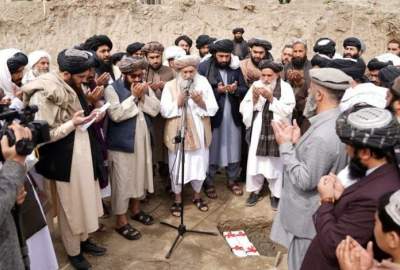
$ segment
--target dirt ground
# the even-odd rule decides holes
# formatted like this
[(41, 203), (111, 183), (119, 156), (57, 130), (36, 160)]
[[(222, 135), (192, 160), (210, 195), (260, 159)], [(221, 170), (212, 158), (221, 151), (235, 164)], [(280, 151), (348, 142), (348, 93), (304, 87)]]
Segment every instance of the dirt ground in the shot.
[[(142, 239), (135, 241), (127, 241), (113, 230), (114, 218), (101, 219), (101, 222), (107, 226), (107, 231), (94, 234), (94, 239), (100, 244), (108, 248), (108, 253), (102, 257), (87, 256), (94, 269), (101, 270), (153, 270), (182, 270), (186, 269), (205, 270), (273, 269), (275, 257), (259, 256), (239, 258), (233, 254), (225, 240), (219, 232), (218, 228), (227, 228), (228, 224), (232, 228), (237, 228), (257, 230), (257, 234), (249, 233), (257, 238), (267, 239), (267, 227), (271, 221), (275, 212), (271, 210), (268, 198), (264, 198), (254, 207), (245, 207), (245, 201), (247, 194), (237, 198), (226, 188), (223, 179), (218, 180), (217, 189), (219, 196), (217, 200), (207, 200), (210, 208), (206, 213), (200, 212), (190, 201), (191, 187), (187, 189), (185, 204), (185, 222), (188, 229), (192, 229), (216, 232), (219, 236), (207, 236), (187, 233), (179, 244), (169, 260), (165, 256), (177, 234), (174, 230), (160, 224), (160, 220), (179, 225), (179, 219), (171, 216), (169, 210), (172, 200), (170, 196), (163, 191), (163, 186), (162, 182), (157, 182), (158, 191), (145, 206), (145, 211), (151, 212), (157, 222), (151, 226), (145, 226), (131, 220), (130, 221), (133, 226), (141, 231)], [(73, 269), (68, 262), (57, 231), (55, 233), (55, 246), (61, 270)], [(286, 269), (286, 259), (283, 255), (278, 269)]]

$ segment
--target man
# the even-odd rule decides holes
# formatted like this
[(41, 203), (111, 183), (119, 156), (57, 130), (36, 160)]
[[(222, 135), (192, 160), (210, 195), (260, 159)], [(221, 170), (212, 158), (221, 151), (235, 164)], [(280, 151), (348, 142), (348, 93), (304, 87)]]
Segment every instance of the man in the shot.
[(48, 72), (49, 72), (50, 68), (50, 63), (51, 59), (50, 54), (43, 50), (38, 50), (33, 52), (28, 55), (28, 66), (27, 64), (28, 69), (26, 73), (23, 78), (22, 83), (25, 84), (35, 79), (39, 76)]
[(117, 67), (113, 66), (111, 60), (111, 51), (113, 47), (113, 44), (109, 37), (105, 35), (94, 35), (86, 40), (83, 45), (83, 49), (90, 51), (94, 51), (96, 54), (96, 56), (100, 63), (99, 67), (96, 70), (97, 80), (99, 80), (101, 85), (106, 85), (110, 84), (121, 76), (120, 72)]
[(388, 89), (391, 89), (393, 85), (395, 79), (400, 76), (400, 67), (396, 67), (391, 65), (388, 65), (380, 70), (378, 74), (378, 76), (381, 86)]
[(317, 187), (320, 177), (331, 172), (336, 173), (345, 166), (346, 158), (344, 146), (335, 133), (335, 122), (340, 112), (338, 105), (344, 92), (350, 85), (351, 78), (339, 70), (328, 68), (310, 70), (311, 83), (305, 111), (305, 115), (309, 118), (311, 126), (300, 138), (300, 128), (295, 124), (293, 126), (279, 122), (273, 122), (275, 137), (279, 146), (280, 154), (284, 167), (284, 182), (277, 214), (272, 227), (271, 236), (272, 240), (281, 244), (288, 248), (288, 270), (298, 270), (301, 264), (308, 247), (315, 235), (312, 216), (319, 206)]
[(375, 58), (373, 58), (368, 62), (367, 67), (368, 71), (367, 72), (367, 76), (370, 82), (376, 85), (376, 86), (380, 86), (379, 76), (379, 72), (382, 68), (386, 67), (389, 63), (385, 62), (382, 62)]
[(25, 104), (37, 105), (39, 109), (36, 115), (36, 120), (44, 120), (49, 123), (51, 141), (39, 148), (39, 161), (36, 165), (36, 170), (48, 180), (52, 193), (52, 197), (57, 203), (56, 207), (62, 240), (70, 262), (77, 269), (89, 269), (90, 265), (81, 252), (85, 252), (97, 256), (105, 255), (106, 249), (98, 246), (88, 239), (88, 234), (98, 230), (98, 218), (103, 215), (103, 211), (99, 184), (97, 180), (102, 167), (102, 160), (92, 127), (85, 129), (78, 127), (97, 118), (98, 112), (94, 110), (89, 116), (89, 108), (82, 90), (82, 84), (85, 83), (92, 63), (90, 56), (87, 52), (74, 49), (65, 49), (58, 54), (57, 61), (59, 68), (58, 72), (46, 73), (22, 88)]
[(297, 40), (292, 44), (293, 50), (293, 56), (290, 63), (285, 66), (283, 79), (291, 85), (294, 91), (296, 100), (296, 104), (295, 108), (293, 112), (293, 118), (296, 119), (297, 123), (301, 128), (302, 134), (306, 131), (309, 125), (308, 121), (303, 115), (303, 113), (307, 97), (307, 92), (310, 86), (310, 82), (309, 71), (311, 68), (311, 64), (307, 57), (307, 46), (305, 42), (301, 40)]
[(112, 197), (112, 210), (116, 217), (116, 230), (120, 235), (129, 240), (138, 240), (142, 235), (129, 224), (127, 214), (129, 208), (132, 214), (131, 218), (146, 225), (150, 225), (154, 222), (152, 217), (141, 210), (140, 205), (140, 199), (144, 197), (147, 192), (154, 193), (151, 142), (151, 119), (159, 113), (160, 103), (153, 91), (144, 80), (144, 75), (148, 63), (141, 57), (124, 57), (120, 62), (119, 67), (123, 76), (105, 89), (105, 100), (111, 104), (108, 110), (109, 121), (107, 133), (108, 155), (111, 169)]
[(281, 56), (279, 60), (277, 61), (279, 62), (284, 66), (290, 63), (293, 55), (293, 48), (291, 44), (286, 44), (283, 48), (281, 52)]
[[(167, 118), (165, 127), (164, 142), (168, 149), (169, 163), (169, 170), (171, 173), (171, 183), (172, 189), (175, 194), (175, 200), (170, 209), (172, 216), (180, 216), (182, 207), (181, 184), (181, 167), (179, 163), (182, 160), (176, 159), (181, 153), (181, 149), (179, 145), (173, 143), (181, 124), (183, 108), (187, 100), (185, 143), (185, 153), (184, 184), (190, 183), (194, 192), (192, 201), (200, 211), (208, 211), (208, 204), (201, 198), (200, 193), (208, 169), (209, 149), (212, 137), (211, 129), (210, 118), (216, 114), (218, 107), (213, 91), (206, 78), (197, 73), (197, 69), (200, 59), (196, 56), (185, 56), (175, 60), (175, 66), (178, 73), (177, 78), (167, 83), (163, 92), (161, 100), (161, 113), (163, 117)], [(188, 87), (187, 94), (183, 91)]]
[(312, 67), (316, 66), (320, 67), (318, 68), (326, 67), (330, 61), (335, 55), (336, 49), (335, 50), (336, 43), (332, 40), (328, 38), (321, 38), (316, 41), (316, 42), (312, 50), (316, 53), (311, 60)]
[(209, 56), (209, 45), (212, 41), (212, 39), (207, 35), (200, 35), (196, 40), (196, 48), (198, 49), (200, 58), (201, 58), (202, 61), (208, 54)]
[(135, 42), (130, 44), (129, 44), (126, 49), (126, 51), (128, 56), (136, 56), (143, 57), (144, 55), (142, 49), (145, 44), (140, 42)]
[[(162, 57), (164, 49), (163, 45), (161, 43), (153, 41), (146, 44), (142, 49), (143, 52), (148, 62), (148, 66), (146, 70), (145, 81), (149, 83), (149, 87), (154, 91), (158, 99), (160, 100), (165, 83), (175, 78), (174, 70), (170, 67), (162, 65)], [(154, 128), (157, 132), (154, 133), (154, 140), (153, 159), (156, 164), (158, 164), (158, 171), (161, 177), (168, 183), (169, 173), (167, 159), (167, 152), (163, 144), (163, 135), (165, 120), (160, 116), (155, 117)]]
[(279, 148), (275, 139), (271, 124), (273, 120), (285, 120), (290, 121), (292, 112), (295, 105), (295, 99), (293, 90), (289, 84), (281, 80), (280, 73), (283, 69), (283, 66), (270, 60), (262, 60), (259, 65), (261, 72), (260, 80), (256, 81), (249, 90), (240, 105), (240, 111), (243, 116), (243, 121), (250, 135), (249, 142), (249, 153), (247, 163), (246, 188), (250, 195), (246, 202), (247, 206), (254, 206), (261, 197), (260, 192), (264, 183), (264, 177), (268, 181), (271, 194), (270, 200), (272, 208), (276, 209), (279, 201), (282, 185), (283, 164), (279, 156)]
[(181, 48), (182, 47), (176, 46), (170, 46), (165, 49), (165, 54), (164, 52), (165, 58), (164, 65), (167, 66), (168, 66), (173, 69), (174, 69), (174, 60), (186, 55), (186, 51)]
[(190, 51), (193, 43), (192, 39), (186, 35), (181, 35), (176, 39), (174, 44), (177, 46), (178, 46), (185, 50), (186, 54), (186, 55), (190, 55)]
[(19, 87), (23, 86), (22, 85), (23, 73), (25, 67), (28, 63), (28, 57), (19, 50), (17, 49), (4, 49), (0, 51), (0, 88), (3, 92), (1, 98), (5, 98), (4, 97), (12, 99), (15, 97), (20, 95)]
[[(0, 266), (1, 269), (10, 269), (21, 270), (26, 269), (23, 262), (16, 229), (16, 225), (13, 218), (12, 211), (16, 203), (20, 204), (24, 201), (26, 194), (25, 190), (22, 194), (18, 192), (24, 184), (26, 172), (25, 160), (26, 156), (19, 155), (16, 151), (15, 145), (10, 148), (7, 136), (2, 136), (1, 141), (2, 155), (5, 161), (0, 171), (0, 188), (2, 191), (0, 197), (0, 224), (2, 233), (0, 237), (0, 257), (1, 255)], [(23, 139), (28, 139), (32, 136), (29, 130), (15, 123), (10, 126), (10, 127), (14, 132), (17, 142)]]
[(389, 41), (387, 45), (387, 52), (390, 53), (394, 54), (400, 57), (400, 41), (396, 39), (393, 39)]
[(353, 183), (344, 190), (341, 180), (332, 173), (321, 178), (318, 188), (321, 205), (315, 214), (314, 222), (317, 233), (308, 250), (301, 269), (338, 269), (339, 267), (335, 253), (336, 247), (348, 234), (364, 247), (373, 237), (374, 218), (380, 197), (389, 192), (394, 192), (400, 188), (400, 179), (397, 167), (398, 160), (393, 151), (398, 148), (400, 136), (400, 126), (397, 121), (388, 110), (366, 106), (359, 106), (342, 113), (337, 121), (336, 131), (342, 142), (346, 144), (346, 150), (351, 159), (349, 165), (349, 176)]
[(259, 65), (262, 60), (267, 59), (273, 60), (273, 58), (269, 51), (272, 49), (272, 44), (268, 41), (260, 39), (254, 38), (248, 41), (248, 45), (250, 49), (250, 58), (245, 59), (240, 62), (240, 67), (245, 80), (249, 88), (252, 84), (252, 83), (260, 79), (261, 73), (260, 68), (259, 70)]
[(236, 27), (238, 28), (234, 28), (232, 32), (234, 36), (233, 41), (234, 45), (233, 54), (239, 57), (240, 60), (242, 60), (246, 58), (249, 52), (248, 44), (247, 44), (246, 40), (244, 40), (243, 36), (244, 32), (244, 29), (240, 27)]
[(362, 46), (360, 39), (359, 39), (355, 37), (348, 37), (350, 38), (346, 38), (343, 42), (343, 50), (344, 48), (343, 54), (343, 58), (347, 58), (356, 59), (360, 58), (361, 54), (361, 50)]
[(212, 142), (210, 148), (210, 158), (207, 178), (204, 187), (206, 194), (209, 198), (215, 199), (217, 196), (214, 185), (214, 178), (217, 171), (220, 167), (225, 167), (228, 175), (228, 187), (235, 195), (239, 196), (243, 194), (242, 187), (237, 183), (240, 174), (242, 121), (239, 109), (240, 102), (246, 93), (247, 89), (244, 79), (239, 67), (233, 69), (230, 65), (233, 48), (233, 41), (226, 39), (214, 41), (210, 49), (211, 57), (199, 65), (199, 73), (207, 78), (213, 89), (218, 105), (219, 109), (216, 115), (211, 118), (212, 130)]

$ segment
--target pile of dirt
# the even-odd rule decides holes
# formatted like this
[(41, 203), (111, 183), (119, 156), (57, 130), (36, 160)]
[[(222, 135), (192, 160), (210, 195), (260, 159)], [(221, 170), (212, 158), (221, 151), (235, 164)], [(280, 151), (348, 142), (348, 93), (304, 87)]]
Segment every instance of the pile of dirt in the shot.
[(292, 0), (290, 4), (279, 4), (279, 0), (162, 0), (160, 5), (143, 4), (144, 0), (59, 0), (43, 1), (39, 0), (27, 1), (0, 0), (2, 11), (0, 15), (0, 47), (16, 47), (28, 52), (40, 48), (45, 48), (54, 56), (62, 49), (80, 43), (90, 35), (102, 33), (110, 36), (115, 44), (113, 51), (124, 50), (129, 43), (136, 41), (144, 41), (158, 40), (167, 45), (172, 44), (177, 36), (184, 33), (195, 39), (199, 34), (207, 34), (217, 37), (231, 37), (231, 30), (238, 25), (246, 29), (245, 38), (264, 37), (273, 43), (273, 54), (276, 56), (282, 46), (295, 38), (304, 38), (311, 46), (319, 37), (326, 36), (336, 39), (340, 51), (343, 38), (354, 35), (362, 38), (367, 45), (366, 59), (384, 51), (387, 40), (400, 34), (400, 1), (396, 0)]

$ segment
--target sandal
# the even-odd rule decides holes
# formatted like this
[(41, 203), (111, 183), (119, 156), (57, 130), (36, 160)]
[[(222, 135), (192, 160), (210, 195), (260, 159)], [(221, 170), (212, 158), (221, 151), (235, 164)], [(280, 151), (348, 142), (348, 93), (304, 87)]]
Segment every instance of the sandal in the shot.
[(119, 233), (120, 235), (129, 240), (137, 240), (141, 238), (141, 235), (139, 231), (135, 229), (128, 223), (120, 228), (116, 228), (115, 231)]
[(179, 203), (175, 202), (170, 208), (170, 211), (172, 215), (176, 217), (180, 217), (181, 216), (182, 204), (183, 203)]
[(215, 187), (210, 185), (211, 186), (208, 186), (204, 187), (204, 192), (208, 198), (213, 199), (217, 199), (217, 197), (218, 197), (216, 192)]
[(193, 199), (192, 201), (200, 211), (205, 212), (207, 212), (209, 208), (208, 207), (207, 203), (202, 200), (201, 198), (197, 199)]
[(140, 211), (140, 212), (136, 214), (131, 216), (132, 219), (141, 223), (145, 225), (150, 225), (154, 224), (154, 220), (152, 216), (148, 214), (147, 215), (144, 211)]
[(236, 182), (232, 183), (234, 184), (229, 184), (228, 182), (228, 189), (230, 189), (234, 195), (238, 196), (242, 196), (243, 195), (243, 191), (241, 186)]

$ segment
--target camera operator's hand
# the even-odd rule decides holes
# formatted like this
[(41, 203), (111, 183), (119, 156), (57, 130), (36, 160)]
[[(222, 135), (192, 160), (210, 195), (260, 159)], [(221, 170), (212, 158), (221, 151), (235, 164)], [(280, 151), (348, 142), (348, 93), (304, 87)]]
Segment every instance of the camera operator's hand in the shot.
[(75, 127), (86, 123), (90, 121), (96, 117), (96, 114), (92, 114), (88, 116), (85, 117), (84, 115), (84, 111), (82, 110), (75, 113), (72, 119), (72, 121)]
[[(25, 164), (25, 156), (22, 156), (17, 154), (15, 144), (14, 145), (10, 147), (9, 145), (9, 141), (6, 135), (1, 138), (1, 147), (3, 156), (5, 160), (12, 160), (17, 162), (23, 165)], [(27, 139), (30, 140), (32, 139), (32, 135), (30, 130), (26, 127), (24, 127), (16, 123), (14, 123), (9, 126), (9, 128), (13, 130), (15, 137), (15, 142), (17, 142), (23, 139)]]

